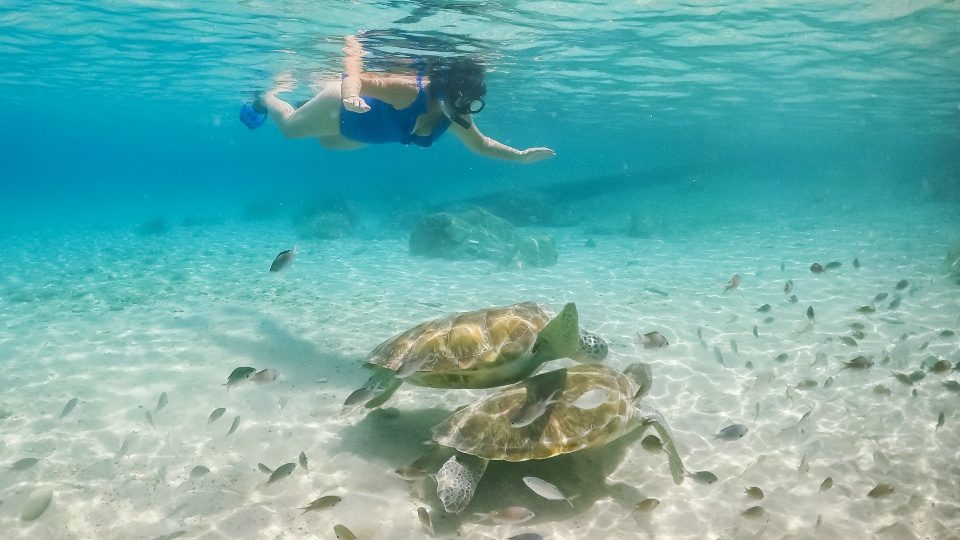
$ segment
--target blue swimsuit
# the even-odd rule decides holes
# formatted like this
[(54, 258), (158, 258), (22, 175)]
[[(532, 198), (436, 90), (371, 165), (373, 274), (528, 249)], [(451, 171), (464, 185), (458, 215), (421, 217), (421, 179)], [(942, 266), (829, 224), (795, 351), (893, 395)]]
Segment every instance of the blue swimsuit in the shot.
[(417, 118), (427, 110), (428, 99), (422, 85), (422, 75), (418, 73), (417, 80), (418, 93), (414, 102), (408, 107), (398, 110), (391, 105), (375, 98), (363, 97), (364, 101), (370, 106), (370, 110), (364, 113), (351, 112), (341, 105), (340, 114), (340, 133), (345, 137), (359, 142), (375, 144), (397, 142), (407, 145), (412, 143), (419, 146), (428, 147), (446, 131), (450, 124), (449, 119), (442, 114), (430, 135), (422, 136), (412, 133)]

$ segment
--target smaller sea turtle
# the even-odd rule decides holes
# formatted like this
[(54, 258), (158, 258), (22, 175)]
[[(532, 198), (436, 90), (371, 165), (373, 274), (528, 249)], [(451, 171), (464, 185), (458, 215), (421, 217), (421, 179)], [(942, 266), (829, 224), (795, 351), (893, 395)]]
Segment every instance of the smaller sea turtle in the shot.
[(504, 307), (496, 307), (455, 314), (422, 323), (383, 342), (368, 355), (364, 366), (375, 371), (365, 384), (349, 396), (344, 405), (344, 414), (362, 406), (373, 408), (383, 404), (403, 382), (434, 388), (490, 388), (518, 382), (538, 370), (543, 363), (564, 357), (583, 362), (600, 362), (609, 352), (605, 340), (580, 328), (577, 309), (574, 303), (568, 303), (556, 316), (541, 305), (531, 302), (524, 302)]
[[(602, 365), (583, 365), (543, 373), (496, 392), (458, 411), (433, 429), (433, 441), (457, 451), (435, 475), (440, 500), (447, 512), (458, 513), (467, 506), (490, 460), (521, 461), (547, 458), (607, 444), (639, 428), (654, 427), (662, 439), (674, 483), (681, 484), (685, 476), (689, 476), (676, 449), (669, 426), (660, 412), (643, 404), (641, 400), (650, 388), (652, 377), (648, 364), (638, 363), (628, 366), (624, 372)], [(511, 417), (533, 400), (542, 400), (546, 394), (553, 402), (545, 414), (530, 424), (512, 428)]]

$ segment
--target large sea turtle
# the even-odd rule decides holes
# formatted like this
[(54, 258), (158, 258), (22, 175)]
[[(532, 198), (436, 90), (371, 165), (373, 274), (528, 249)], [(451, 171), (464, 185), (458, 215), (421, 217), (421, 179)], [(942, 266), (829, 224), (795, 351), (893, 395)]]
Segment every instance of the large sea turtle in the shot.
[(373, 408), (383, 404), (403, 382), (434, 388), (490, 388), (517, 382), (537, 371), (544, 362), (566, 357), (583, 362), (600, 362), (607, 355), (607, 346), (602, 338), (579, 328), (578, 313), (574, 303), (569, 303), (555, 316), (542, 306), (529, 301), (504, 307), (496, 307), (456, 314), (422, 323), (383, 342), (368, 355), (364, 365), (375, 372), (363, 386), (348, 397), (344, 405), (344, 414), (362, 406)]
[[(651, 371), (645, 363), (631, 364), (624, 373), (605, 365), (583, 365), (543, 373), (498, 391), (458, 411), (434, 428), (433, 441), (456, 452), (435, 475), (438, 496), (446, 512), (458, 513), (467, 506), (490, 460), (521, 461), (547, 458), (607, 444), (639, 428), (654, 427), (662, 439), (674, 482), (679, 485), (688, 474), (678, 454), (668, 425), (661, 413), (641, 402), (652, 381)], [(514, 420), (521, 409), (542, 400), (551, 403), (542, 415), (528, 425), (517, 428)]]

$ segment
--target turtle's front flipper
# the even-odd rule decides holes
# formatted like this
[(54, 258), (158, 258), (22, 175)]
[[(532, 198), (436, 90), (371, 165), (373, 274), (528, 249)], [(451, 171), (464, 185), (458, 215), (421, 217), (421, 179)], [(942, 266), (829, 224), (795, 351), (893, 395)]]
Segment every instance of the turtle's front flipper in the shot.
[(375, 408), (386, 402), (403, 382), (395, 376), (395, 372), (385, 369), (377, 369), (374, 375), (367, 380), (362, 387), (351, 393), (345, 401), (340, 415), (345, 417), (363, 406), (369, 409)]
[(666, 453), (668, 457), (670, 472), (676, 485), (682, 484), (683, 480), (686, 475), (686, 470), (674, 443), (674, 439), (668, 423), (661, 413), (657, 410), (638, 403), (637, 406), (643, 419), (643, 426), (652, 426), (657, 432), (663, 442), (663, 449)]
[(459, 452), (447, 460), (434, 477), (437, 483), (437, 494), (446, 512), (451, 513), (458, 513), (465, 509), (471, 500), (488, 463), (488, 460)]

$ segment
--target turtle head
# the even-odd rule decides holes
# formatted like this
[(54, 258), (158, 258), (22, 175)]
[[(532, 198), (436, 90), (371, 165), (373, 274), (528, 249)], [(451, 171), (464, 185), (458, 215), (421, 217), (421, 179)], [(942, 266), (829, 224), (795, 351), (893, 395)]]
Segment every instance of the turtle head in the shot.
[(577, 349), (575, 353), (570, 357), (577, 361), (587, 363), (598, 363), (603, 361), (606, 357), (608, 353), (608, 346), (605, 340), (599, 336), (586, 330), (580, 329), (579, 333)]
[(649, 364), (641, 362), (636, 362), (628, 366), (624, 369), (624, 373), (640, 387), (634, 396), (634, 400), (638, 400), (645, 396), (649, 391), (652, 385), (652, 370)]

